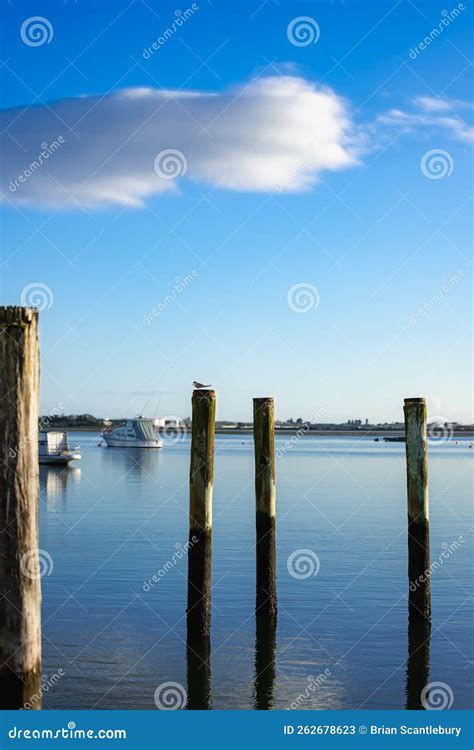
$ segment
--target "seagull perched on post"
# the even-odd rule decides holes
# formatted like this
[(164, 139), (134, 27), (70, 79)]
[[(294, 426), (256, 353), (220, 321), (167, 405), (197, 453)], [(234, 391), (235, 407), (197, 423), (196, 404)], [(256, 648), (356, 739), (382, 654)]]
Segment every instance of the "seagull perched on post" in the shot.
[(193, 381), (193, 386), (197, 389), (201, 389), (210, 388), (211, 386), (211, 384), (206, 385), (201, 383), (197, 381)]

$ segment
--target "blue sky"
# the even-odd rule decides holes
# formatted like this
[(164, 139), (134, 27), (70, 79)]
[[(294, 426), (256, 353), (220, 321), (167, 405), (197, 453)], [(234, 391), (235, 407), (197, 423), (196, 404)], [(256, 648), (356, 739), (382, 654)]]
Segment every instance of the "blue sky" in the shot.
[[(2, 152), (6, 167), (2, 213), (2, 302), (38, 301), (41, 307), (42, 412), (60, 407), (67, 413), (88, 411), (103, 416), (132, 415), (142, 410), (152, 391), (160, 392), (160, 414), (188, 416), (192, 379), (210, 382), (218, 389), (220, 418), (249, 419), (253, 395), (276, 395), (279, 416), (341, 421), (350, 418), (389, 421), (401, 419), (404, 396), (427, 395), (431, 417), (472, 421), (470, 349), (471, 284), (469, 259), (472, 207), (472, 72), (471, 57), (472, 15), (469, 4), (394, 2), (203, 2), (177, 27), (176, 5), (168, 2), (5, 2), (2, 36)], [(185, 157), (186, 173), (171, 180), (160, 174), (151, 156), (171, 149)], [(22, 23), (37, 15), (47, 20), (45, 44), (27, 44), (21, 36)], [(62, 136), (64, 140), (35, 173), (13, 190), (11, 185), (44, 147)], [(293, 44), (288, 26), (301, 16), (309, 17), (315, 43)], [(330, 150), (307, 148), (315, 130), (332, 134)], [(142, 53), (172, 27), (173, 33), (148, 57)], [(168, 97), (175, 96), (157, 115), (157, 96)], [(154, 413), (157, 397), (152, 395), (146, 411)]]

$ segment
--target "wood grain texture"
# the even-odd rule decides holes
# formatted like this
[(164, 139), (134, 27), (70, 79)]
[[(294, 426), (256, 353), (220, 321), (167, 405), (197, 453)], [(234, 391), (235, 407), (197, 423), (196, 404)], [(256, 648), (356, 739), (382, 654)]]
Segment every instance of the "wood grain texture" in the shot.
[[(2, 427), (0, 438), (0, 592), (0, 659), (1, 671), (11, 690), (9, 700), (13, 700), (14, 687), (12, 681), (17, 677), (17, 693), (23, 693), (26, 700), (39, 679), (41, 666), (41, 634), (40, 625), (41, 595), (38, 553), (38, 410), (39, 376), (38, 313), (33, 308), (12, 307), (0, 307), (0, 344), (2, 375), (0, 379), (0, 420)], [(40, 701), (36, 701), (34, 708), (40, 708)]]

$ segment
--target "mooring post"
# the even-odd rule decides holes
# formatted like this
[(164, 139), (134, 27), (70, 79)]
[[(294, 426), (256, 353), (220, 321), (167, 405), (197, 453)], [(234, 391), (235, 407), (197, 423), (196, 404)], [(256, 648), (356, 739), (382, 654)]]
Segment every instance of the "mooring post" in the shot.
[(276, 577), (276, 552), (275, 527), (276, 505), (274, 431), (274, 400), (271, 396), (253, 399), (253, 419), (255, 462), (256, 522), (256, 616), (276, 618), (277, 610)]
[(409, 587), (409, 616), (416, 619), (417, 617), (430, 618), (430, 589), (429, 580), (430, 576), (429, 529), (428, 474), (427, 443), (427, 414), (425, 398), (407, 398), (404, 402), (406, 453), (408, 509), (408, 565)]
[(38, 548), (38, 499), (39, 491), (38, 468), (38, 409), (39, 375), (38, 311), (25, 307), (0, 307), (0, 343), (1, 361), (0, 394), (0, 629), (0, 708), (22, 708), (25, 704), (34, 709), (41, 709), (40, 679), (41, 675), (41, 596)]
[(188, 598), (187, 615), (188, 643), (210, 637), (211, 598), (211, 545), (212, 523), (212, 502), (214, 463), (214, 449), (216, 398), (215, 390), (194, 390), (192, 398), (192, 431), (190, 473), (189, 545), (188, 546)]

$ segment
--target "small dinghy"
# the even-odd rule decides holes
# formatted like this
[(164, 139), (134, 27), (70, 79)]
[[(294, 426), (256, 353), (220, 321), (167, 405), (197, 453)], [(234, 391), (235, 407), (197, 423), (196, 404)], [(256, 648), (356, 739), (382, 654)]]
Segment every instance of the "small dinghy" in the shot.
[(38, 445), (39, 451), (38, 455), (40, 464), (49, 464), (66, 465), (73, 461), (80, 460), (81, 456), (79, 446), (69, 447), (68, 437), (66, 432), (60, 432), (39, 430), (39, 440)]

